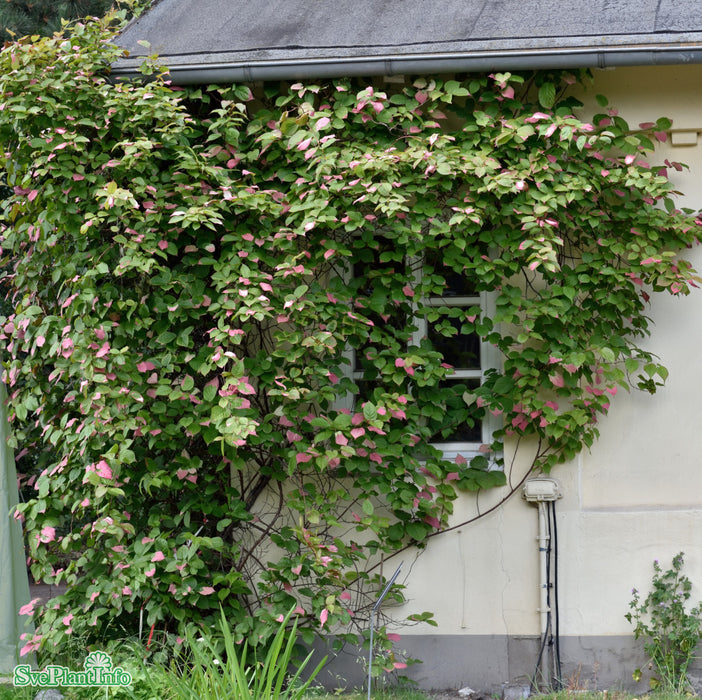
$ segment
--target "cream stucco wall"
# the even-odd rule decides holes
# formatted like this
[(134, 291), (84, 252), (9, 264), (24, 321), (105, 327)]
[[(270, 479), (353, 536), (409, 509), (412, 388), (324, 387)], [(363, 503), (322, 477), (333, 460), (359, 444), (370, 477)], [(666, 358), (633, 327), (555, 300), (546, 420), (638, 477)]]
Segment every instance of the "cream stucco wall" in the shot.
[[(694, 596), (702, 597), (702, 289), (686, 298), (663, 296), (652, 303), (650, 315), (654, 322), (652, 336), (645, 344), (671, 369), (667, 385), (654, 396), (619, 391), (608, 417), (601, 424), (601, 439), (575, 463), (561, 466), (552, 475), (560, 481), (563, 497), (558, 504), (561, 635), (576, 637), (631, 635), (631, 627), (624, 618), (634, 585), (647, 591), (654, 558), (665, 564), (679, 551), (686, 552), (686, 569), (695, 584)], [(474, 635), (539, 635), (538, 595), (537, 509), (516, 497), (482, 520), (434, 539), (418, 556), (405, 579), (411, 610), (434, 610), (439, 629), (422, 626), (405, 630), (403, 634)], [(597, 72), (585, 102), (595, 112), (594, 94), (603, 93), (632, 126), (664, 116), (673, 118), (673, 130), (702, 130), (702, 66), (621, 69)], [(672, 146), (670, 140), (660, 149), (656, 163), (667, 158), (689, 164), (691, 170), (674, 175), (676, 186), (685, 193), (684, 206), (702, 208), (702, 133), (696, 146)], [(459, 502), (453, 522), (460, 523), (476, 511), (473, 496)], [(689, 252), (698, 269), (702, 269), (702, 248)], [(501, 494), (482, 496), (483, 511)], [(630, 678), (631, 667), (622, 670)]]

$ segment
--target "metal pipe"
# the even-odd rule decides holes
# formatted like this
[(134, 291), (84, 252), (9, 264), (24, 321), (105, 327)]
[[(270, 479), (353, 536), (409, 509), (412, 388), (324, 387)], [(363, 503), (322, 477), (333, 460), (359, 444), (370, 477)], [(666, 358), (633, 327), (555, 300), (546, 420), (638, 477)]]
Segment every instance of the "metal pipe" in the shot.
[(367, 699), (370, 700), (371, 694), (372, 673), (373, 653), (373, 643), (375, 616), (378, 609), (397, 578), (402, 567), (403, 562), (401, 562), (397, 569), (382, 591), (371, 611), (370, 625), (369, 648), (367, 691)]

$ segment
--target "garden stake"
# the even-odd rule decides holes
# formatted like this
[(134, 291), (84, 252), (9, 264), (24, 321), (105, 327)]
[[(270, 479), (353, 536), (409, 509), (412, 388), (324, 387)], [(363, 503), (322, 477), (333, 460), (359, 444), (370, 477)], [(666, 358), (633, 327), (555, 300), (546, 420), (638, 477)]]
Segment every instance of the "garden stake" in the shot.
[(370, 627), (369, 653), (368, 672), (368, 685), (367, 694), (368, 700), (370, 700), (371, 692), (371, 679), (373, 655), (373, 639), (375, 614), (399, 574), (402, 567), (402, 561), (397, 569), (382, 591), (371, 612)]

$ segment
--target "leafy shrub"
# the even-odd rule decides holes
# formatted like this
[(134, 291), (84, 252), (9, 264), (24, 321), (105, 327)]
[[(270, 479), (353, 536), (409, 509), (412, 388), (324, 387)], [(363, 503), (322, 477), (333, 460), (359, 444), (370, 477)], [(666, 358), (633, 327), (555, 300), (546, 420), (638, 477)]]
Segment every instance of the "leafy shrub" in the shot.
[[(687, 676), (687, 669), (695, 654), (696, 647), (702, 635), (702, 603), (686, 611), (686, 606), (691, 596), (691, 581), (681, 572), (683, 567), (683, 552), (673, 558), (671, 568), (664, 572), (657, 560), (653, 561), (654, 573), (652, 580), (652, 589), (642, 602), (638, 590), (633, 589), (633, 598), (630, 604), (632, 612), (626, 613), (626, 619), (635, 626), (633, 637), (645, 639), (644, 647), (659, 677), (651, 679), (652, 687), (662, 686), (663, 690), (674, 692), (686, 692), (691, 689)], [(634, 679), (639, 680), (642, 674), (640, 669), (635, 669)]]

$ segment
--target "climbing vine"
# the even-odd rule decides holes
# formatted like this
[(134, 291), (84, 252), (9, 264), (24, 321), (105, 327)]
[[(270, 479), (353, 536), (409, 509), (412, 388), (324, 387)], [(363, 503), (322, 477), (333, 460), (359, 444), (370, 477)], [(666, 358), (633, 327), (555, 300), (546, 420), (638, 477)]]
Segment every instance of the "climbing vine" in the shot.
[[(421, 546), (448, 526), (457, 494), (505, 485), (502, 459), (516, 439), (531, 445), (532, 470), (548, 470), (591, 445), (614, 394), (633, 385), (653, 393), (667, 372), (638, 342), (648, 333), (647, 304), (652, 293), (687, 294), (696, 277), (678, 251), (697, 242), (699, 220), (676, 209), (666, 167), (651, 166), (647, 155), (671, 125), (665, 120), (633, 130), (608, 107), (584, 122), (566, 88), (581, 77), (565, 74), (467, 76), (464, 80), (420, 78), (391, 88), (345, 80), (324, 84), (269, 84), (254, 93), (245, 85), (176, 88), (158, 74), (145, 84), (110, 82), (108, 65), (119, 56), (108, 20), (73, 26), (64, 36), (7, 44), (0, 54), (0, 164), (12, 193), (4, 202), (0, 229), (3, 267), (14, 311), (1, 322), (10, 417), (17, 449), (39, 461), (27, 478), (32, 497), (20, 506), (34, 577), (69, 584), (68, 592), (34, 612), (39, 627), (24, 649), (51, 649), (72, 634), (100, 644), (131, 633), (173, 644), (186, 622), (212, 623), (222, 606), (237, 638), (259, 643), (294, 606), (304, 633), (362, 630), (382, 578), (378, 562), (411, 543)], [(454, 371), (437, 348), (457, 335), (478, 337), (501, 357), (479, 385), (446, 381)], [(499, 427), (479, 450), (445, 459), (436, 442), (462, 425), (473, 428), (498, 415)], [(494, 307), (431, 304), (455, 277), (470, 280), (472, 293), (491, 295)], [(417, 332), (431, 323), (435, 341)], [(405, 663), (389, 655), (389, 668)]]

